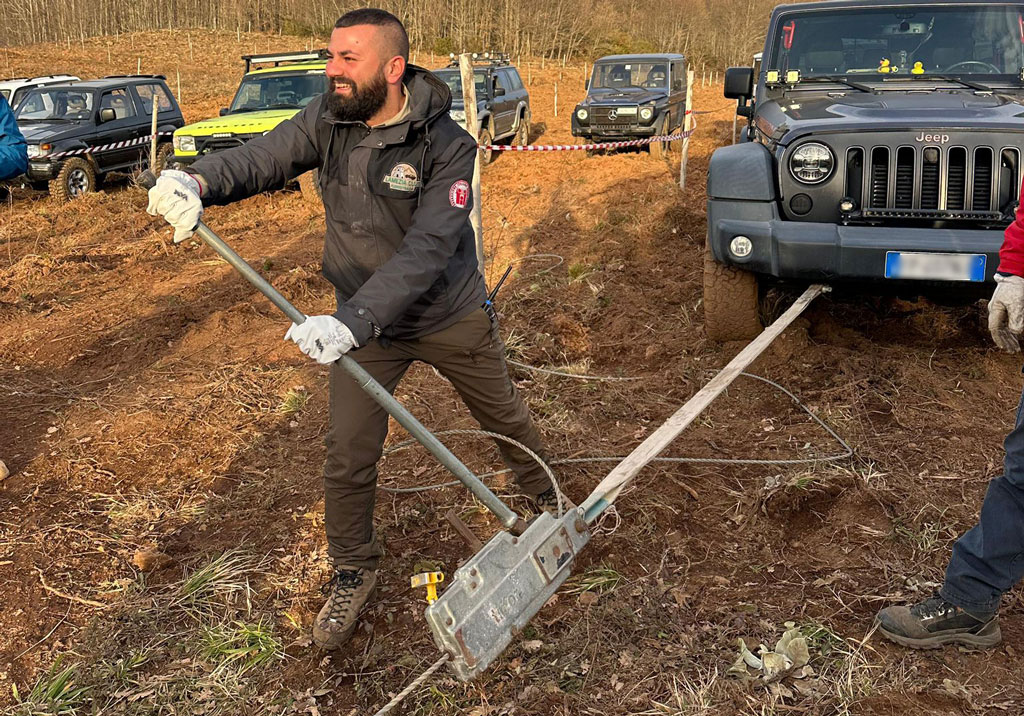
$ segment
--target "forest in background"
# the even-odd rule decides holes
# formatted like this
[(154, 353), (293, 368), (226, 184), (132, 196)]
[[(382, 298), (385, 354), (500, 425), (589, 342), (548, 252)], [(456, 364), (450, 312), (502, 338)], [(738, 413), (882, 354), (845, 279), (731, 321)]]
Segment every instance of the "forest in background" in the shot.
[(350, 9), (369, 4), (389, 10), (403, 19), (407, 26), (413, 46), (439, 54), (490, 49), (566, 62), (573, 58), (592, 58), (612, 53), (669, 51), (685, 53), (691, 60), (717, 67), (750, 63), (750, 56), (761, 48), (768, 17), (776, 2), (769, 0), (681, 0), (672, 4), (656, 0), (551, 0), (495, 0), (483, 4), (466, 0), (379, 0), (374, 3), (329, 4), (324, 0), (165, 0), (151, 4), (121, 0), (0, 0), (0, 47), (50, 42), (71, 44), (89, 37), (142, 31), (199, 28), (245, 32), (258, 31), (325, 39), (338, 16)]

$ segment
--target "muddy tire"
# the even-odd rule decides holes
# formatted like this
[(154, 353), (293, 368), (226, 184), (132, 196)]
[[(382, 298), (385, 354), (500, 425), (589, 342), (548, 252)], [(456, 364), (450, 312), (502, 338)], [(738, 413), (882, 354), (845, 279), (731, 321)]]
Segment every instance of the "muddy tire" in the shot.
[(319, 182), (319, 169), (313, 169), (299, 176), (298, 182), (303, 199), (310, 205), (319, 208), (323, 206), (322, 193)]
[[(666, 157), (669, 150), (669, 142), (653, 142), (649, 145), (651, 157), (660, 159)], [(657, 127), (655, 133), (658, 136), (666, 135), (668, 133), (667, 128), (667, 114), (657, 121)]]
[(519, 121), (518, 127), (513, 139), (512, 143), (517, 146), (525, 146), (529, 144), (530, 130), (530, 116), (528, 111), (524, 110), (523, 114)]
[(722, 264), (715, 260), (708, 244), (705, 249), (703, 276), (703, 301), (705, 317), (705, 330), (708, 340), (718, 342), (749, 340), (759, 335), (763, 329), (759, 316), (759, 295), (758, 280), (755, 274)]
[(84, 194), (96, 191), (98, 184), (95, 171), (90, 163), (80, 157), (73, 157), (66, 160), (55, 178), (49, 182), (49, 189), (50, 195), (59, 201), (64, 202), (74, 199)]
[[(489, 129), (483, 129), (480, 133), (478, 143), (481, 146), (485, 146), (493, 144), (493, 138)], [(481, 166), (487, 166), (493, 159), (493, 150), (487, 149), (479, 149), (480, 154)]]
[(176, 168), (173, 158), (174, 154), (173, 146), (170, 142), (166, 142), (159, 145), (157, 150), (155, 167), (152, 168), (152, 173), (157, 177), (165, 169), (172, 169)]

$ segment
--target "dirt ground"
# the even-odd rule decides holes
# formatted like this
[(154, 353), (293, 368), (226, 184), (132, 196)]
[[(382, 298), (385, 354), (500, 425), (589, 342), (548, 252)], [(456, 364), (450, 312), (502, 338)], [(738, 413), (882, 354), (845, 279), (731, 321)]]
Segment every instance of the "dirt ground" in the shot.
[[(452, 573), (471, 552), (442, 517), (452, 507), (485, 539), (498, 527), (461, 488), (379, 496), (375, 517), (387, 550), (380, 574), (382, 588), (346, 652), (327, 656), (309, 645), (308, 633), (327, 576), (320, 476), (326, 420), (326, 373), (281, 339), (288, 323), (206, 247), (172, 244), (170, 227), (145, 213), (144, 193), (114, 179), (99, 193), (64, 206), (37, 192), (19, 189), (0, 211), (0, 455), (12, 472), (0, 485), (0, 712), (152, 714), (370, 714), (438, 657), (423, 620), (423, 595), (408, 589), (409, 575), (431, 566)], [(888, 603), (920, 599), (939, 583), (952, 541), (975, 521), (988, 479), (998, 474), (1020, 387), (1020, 359), (996, 353), (982, 327), (982, 309), (860, 297), (819, 300), (751, 370), (786, 387), (853, 447), (852, 459), (794, 467), (662, 463), (646, 469), (587, 548), (570, 582), (481, 680), (463, 685), (444, 670), (403, 703), (405, 714), (1024, 714), (1024, 671), (1017, 659), (1024, 618), (1017, 590), (1003, 603), (1003, 646), (985, 654), (955, 649), (913, 654), (870, 634), (874, 612)], [(491, 283), (511, 264), (516, 268), (497, 300), (511, 357), (527, 364), (630, 381), (579, 380), (516, 369), (514, 375), (556, 458), (626, 455), (741, 348), (705, 342), (700, 305), (706, 169), (711, 151), (729, 141), (732, 111), (719, 86), (695, 89), (699, 126), (690, 150), (687, 191), (678, 189), (679, 154), (657, 161), (644, 152), (591, 156), (574, 151), (501, 156), (483, 172), (483, 214)], [(231, 98), (244, 52), (304, 48), (309, 39), (195, 32), (102, 38), (68, 46), (8, 48), (4, 75), (74, 72), (86, 77), (141, 69), (167, 74), (190, 122), (212, 115)], [(206, 221), (307, 314), (331, 310), (331, 292), (319, 273), (323, 216), (287, 190), (208, 211)], [(665, 453), (674, 456), (777, 459), (831, 455), (842, 448), (787, 397), (764, 383), (742, 377)], [(535, 143), (570, 143), (568, 112), (583, 93), (583, 67), (543, 68), (520, 67), (531, 80)], [(728, 675), (738, 643), (775, 645), (790, 621), (809, 641), (810, 671), (771, 682)], [(445, 381), (421, 365), (400, 385), (397, 397), (432, 430), (476, 427)], [(404, 487), (442, 482), (448, 477), (421, 448), (386, 456), (381, 484)], [(558, 468), (565, 491), (579, 501), (612, 465), (592, 462)], [(449, 443), (479, 473), (499, 466), (492, 445), (462, 437)], [(527, 505), (501, 475), (491, 483), (519, 509)], [(395, 427), (390, 445), (408, 437)]]

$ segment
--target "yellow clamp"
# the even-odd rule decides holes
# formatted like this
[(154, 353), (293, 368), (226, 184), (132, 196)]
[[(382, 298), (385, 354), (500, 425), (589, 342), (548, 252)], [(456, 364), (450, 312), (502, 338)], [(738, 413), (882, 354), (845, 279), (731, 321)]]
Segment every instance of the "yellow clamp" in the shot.
[(438, 599), (437, 590), (437, 585), (444, 581), (445, 577), (443, 572), (438, 571), (436, 572), (426, 572), (415, 575), (411, 577), (411, 588), (426, 587), (428, 604), (432, 604)]

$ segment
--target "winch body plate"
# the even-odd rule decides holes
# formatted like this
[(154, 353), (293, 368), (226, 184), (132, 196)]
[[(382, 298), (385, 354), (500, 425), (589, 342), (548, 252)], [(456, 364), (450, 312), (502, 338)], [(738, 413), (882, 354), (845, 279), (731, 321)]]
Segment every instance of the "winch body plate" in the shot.
[(589, 540), (590, 535), (581, 510), (577, 507), (559, 518), (543, 511), (519, 537), (500, 531), (474, 556), (458, 569), (442, 596), (426, 609), (425, 616), (438, 647), (450, 655), (449, 665), (461, 680), (469, 681), (484, 671), (566, 580), (576, 557)]

